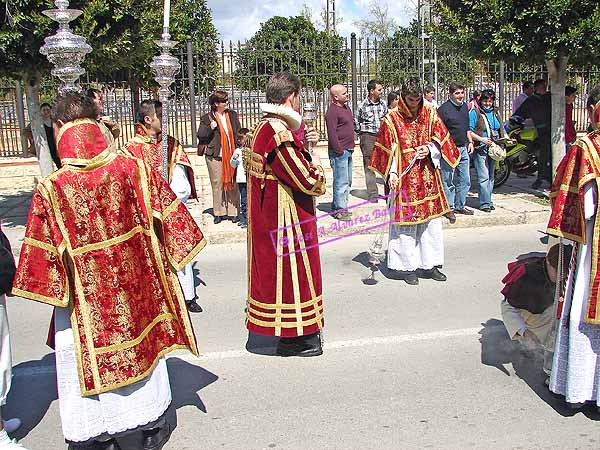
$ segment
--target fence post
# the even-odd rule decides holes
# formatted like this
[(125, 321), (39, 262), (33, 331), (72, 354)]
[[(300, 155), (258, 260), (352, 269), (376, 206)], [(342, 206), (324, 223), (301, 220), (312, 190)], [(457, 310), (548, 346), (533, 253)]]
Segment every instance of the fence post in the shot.
[(505, 61), (501, 59), (499, 66), (499, 110), (500, 116), (504, 121), (505, 117), (504, 115), (505, 107), (505, 94), (504, 90), (505, 86)]
[(195, 88), (193, 54), (192, 45), (192, 41), (190, 36), (188, 36), (187, 41), (187, 58), (188, 78), (189, 96), (189, 100), (192, 135), (192, 144), (194, 147), (197, 146), (197, 140), (196, 113)]
[(352, 94), (352, 108), (355, 113), (357, 109), (357, 72), (356, 35), (353, 31), (351, 34), (351, 72)]
[(27, 140), (25, 134), (25, 114), (24, 109), (23, 94), (21, 86), (21, 83), (18, 79), (15, 84), (16, 110), (19, 128), (20, 137), (23, 155), (23, 157), (27, 157)]

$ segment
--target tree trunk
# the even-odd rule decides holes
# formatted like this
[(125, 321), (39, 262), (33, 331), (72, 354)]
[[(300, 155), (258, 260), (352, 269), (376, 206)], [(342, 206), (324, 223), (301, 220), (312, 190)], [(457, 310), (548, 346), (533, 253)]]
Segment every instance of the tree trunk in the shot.
[(551, 140), (552, 144), (552, 172), (553, 178), (556, 173), (556, 168), (565, 154), (565, 98), (566, 72), (568, 60), (568, 56), (559, 55), (558, 57), (546, 61), (551, 88), (552, 96)]
[(39, 79), (26, 76), (24, 79), (26, 98), (31, 128), (41, 172), (42, 177), (49, 175), (54, 169), (53, 162), (50, 153), (42, 120), (40, 110), (40, 103), (39, 96), (40, 88)]

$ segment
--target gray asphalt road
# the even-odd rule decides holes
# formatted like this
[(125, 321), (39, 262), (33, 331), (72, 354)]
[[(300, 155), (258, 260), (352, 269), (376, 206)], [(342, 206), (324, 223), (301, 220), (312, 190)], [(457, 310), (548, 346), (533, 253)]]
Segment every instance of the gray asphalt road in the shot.
[[(182, 352), (171, 356), (169, 363), (174, 399), (169, 418), (177, 426), (165, 450), (349, 449), (595, 449), (600, 446), (596, 422), (600, 417), (592, 408), (573, 412), (544, 388), (540, 358), (527, 358), (513, 351), (500, 319), (499, 292), (507, 263), (519, 254), (544, 249), (538, 225), (451, 230), (446, 232), (446, 284), (425, 280), (416, 288), (376, 273), (377, 285), (364, 284), (370, 272), (362, 263), (373, 236), (357, 236), (322, 247), (326, 323), (324, 356), (318, 358), (284, 359), (269, 356), (270, 339), (249, 338), (243, 324), (246, 281), (244, 245), (208, 246), (195, 263), (203, 283), (197, 288), (205, 313), (193, 316), (203, 356), (198, 360)], [(5, 416), (20, 415), (26, 424), (17, 435), (30, 450), (63, 449), (54, 378), (53, 358), (44, 345), (51, 309), (19, 299), (8, 300), (14, 351), (15, 377)], [(135, 449), (134, 440), (122, 442), (123, 450)], [(256, 353), (245, 351), (246, 344)]]

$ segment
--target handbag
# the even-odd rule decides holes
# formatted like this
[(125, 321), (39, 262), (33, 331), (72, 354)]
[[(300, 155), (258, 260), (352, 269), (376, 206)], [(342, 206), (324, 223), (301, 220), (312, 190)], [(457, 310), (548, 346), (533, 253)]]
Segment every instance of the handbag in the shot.
[[(506, 152), (505, 148), (498, 144), (493, 141), (488, 147), (488, 156), (492, 159), (496, 161), (503, 161), (506, 157)], [(488, 137), (492, 138), (491, 128), (488, 120), (485, 113), (481, 113), (485, 124)]]
[(16, 273), (16, 267), (14, 258), (11, 251), (10, 241), (0, 228), (0, 295), (11, 293), (14, 278)]

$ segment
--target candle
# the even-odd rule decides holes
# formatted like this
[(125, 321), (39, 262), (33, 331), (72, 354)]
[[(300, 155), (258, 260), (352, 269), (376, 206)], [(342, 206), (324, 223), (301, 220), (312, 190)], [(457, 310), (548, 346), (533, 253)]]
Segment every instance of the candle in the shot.
[(164, 0), (164, 15), (163, 28), (169, 28), (170, 8), (170, 0)]

